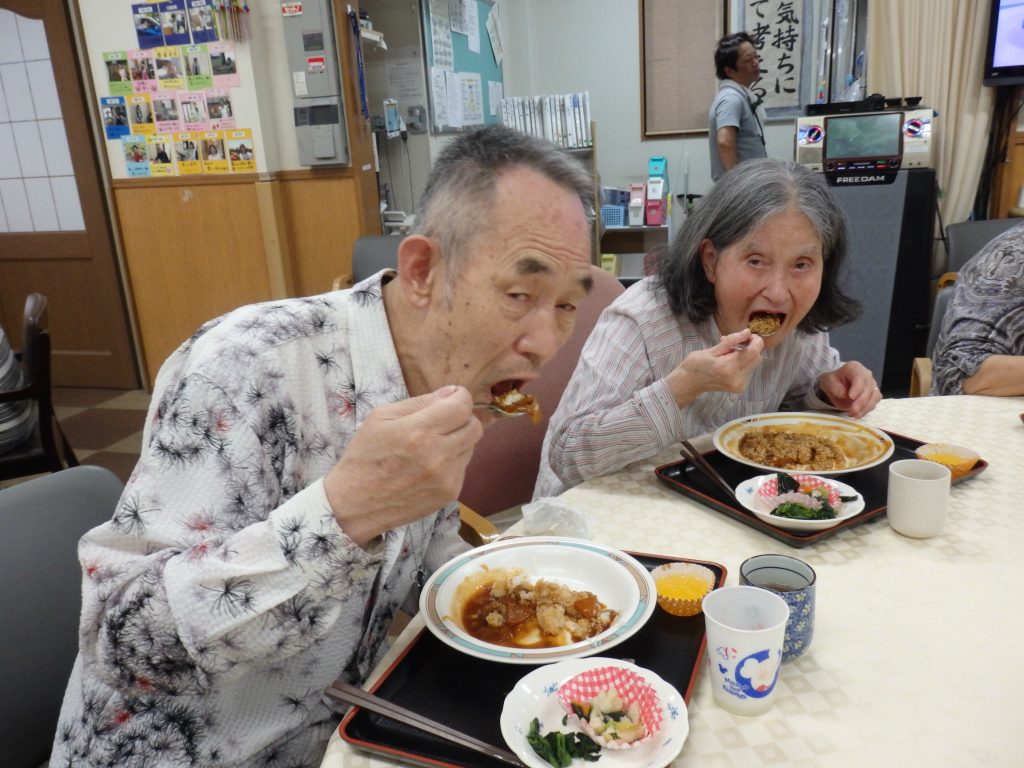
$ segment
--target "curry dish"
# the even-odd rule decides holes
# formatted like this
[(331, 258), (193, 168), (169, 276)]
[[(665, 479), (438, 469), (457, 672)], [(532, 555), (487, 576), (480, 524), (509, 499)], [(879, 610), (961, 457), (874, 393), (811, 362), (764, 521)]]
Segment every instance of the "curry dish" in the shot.
[(737, 449), (745, 458), (762, 465), (791, 470), (802, 470), (825, 471), (843, 468), (846, 464), (846, 457), (841, 449), (832, 441), (824, 437), (787, 431), (752, 430), (741, 437)]
[(521, 648), (558, 647), (594, 637), (610, 627), (619, 614), (609, 609), (591, 592), (573, 590), (566, 586), (544, 580), (533, 582), (515, 568), (505, 572), (493, 572), (494, 578), (474, 588), (462, 602), (461, 623), (466, 632), (480, 640), (497, 645)]

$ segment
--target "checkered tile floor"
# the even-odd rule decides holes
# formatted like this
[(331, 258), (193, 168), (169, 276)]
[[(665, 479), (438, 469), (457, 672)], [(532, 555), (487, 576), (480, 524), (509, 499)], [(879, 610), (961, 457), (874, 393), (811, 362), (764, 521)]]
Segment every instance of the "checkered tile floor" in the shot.
[(117, 390), (70, 388), (54, 388), (53, 396), (57, 418), (80, 463), (98, 465), (110, 469), (123, 480), (127, 480), (138, 459), (141, 450), (142, 432), (150, 399), (150, 394), (142, 390)]

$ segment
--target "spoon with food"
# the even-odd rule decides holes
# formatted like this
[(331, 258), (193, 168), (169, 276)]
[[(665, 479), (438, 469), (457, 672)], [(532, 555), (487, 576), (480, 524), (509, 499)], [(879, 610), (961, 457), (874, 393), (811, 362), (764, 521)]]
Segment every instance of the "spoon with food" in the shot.
[[(782, 320), (780, 315), (766, 312), (756, 312), (751, 315), (748, 326), (752, 333), (765, 338), (775, 335), (780, 329)], [(749, 341), (734, 346), (733, 349), (740, 352), (749, 346)]]
[(490, 403), (474, 403), (474, 408), (484, 408), (497, 415), (508, 418), (513, 418), (530, 414), (532, 423), (538, 424), (542, 416), (538, 402), (534, 396), (520, 393), (517, 389), (513, 388), (501, 394), (497, 394)]

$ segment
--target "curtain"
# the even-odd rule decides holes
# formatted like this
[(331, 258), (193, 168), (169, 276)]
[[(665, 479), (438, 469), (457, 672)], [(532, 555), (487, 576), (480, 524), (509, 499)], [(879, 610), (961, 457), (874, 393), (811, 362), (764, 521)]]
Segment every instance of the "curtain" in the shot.
[(994, 89), (982, 86), (982, 79), (990, 3), (979, 0), (870, 0), (868, 11), (868, 93), (881, 93), (890, 97), (920, 95), (923, 105), (931, 107), (938, 113), (933, 122), (933, 139), (936, 143), (936, 167), (940, 196), (939, 207), (945, 225), (966, 220), (971, 210), (981, 174), (994, 103)]

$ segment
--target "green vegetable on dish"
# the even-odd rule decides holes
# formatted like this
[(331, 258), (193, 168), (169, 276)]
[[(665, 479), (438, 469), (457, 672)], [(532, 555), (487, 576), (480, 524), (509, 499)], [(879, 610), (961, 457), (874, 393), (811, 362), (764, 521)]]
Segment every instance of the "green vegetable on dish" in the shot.
[[(837, 517), (837, 511), (829, 502), (829, 494), (827, 489), (821, 488), (816, 488), (808, 495), (820, 503), (820, 508), (816, 508), (793, 501), (787, 501), (780, 504), (771, 510), (770, 514), (774, 516), (799, 520), (829, 520)], [(793, 493), (801, 493), (799, 482), (786, 473), (776, 473), (778, 494)], [(854, 500), (844, 497), (840, 497), (842, 501)]]
[(588, 762), (595, 762), (600, 759), (600, 746), (583, 733), (552, 731), (542, 735), (540, 731), (540, 722), (537, 717), (531, 721), (527, 734), (527, 741), (538, 756), (554, 768), (568, 768), (576, 757)]

